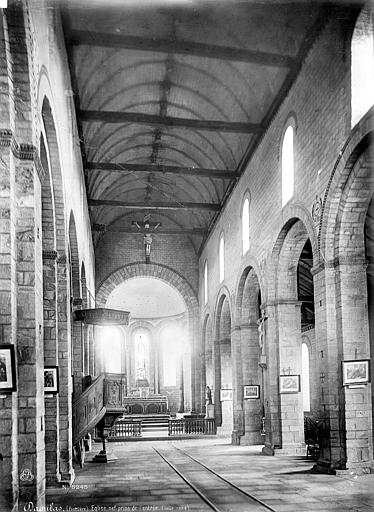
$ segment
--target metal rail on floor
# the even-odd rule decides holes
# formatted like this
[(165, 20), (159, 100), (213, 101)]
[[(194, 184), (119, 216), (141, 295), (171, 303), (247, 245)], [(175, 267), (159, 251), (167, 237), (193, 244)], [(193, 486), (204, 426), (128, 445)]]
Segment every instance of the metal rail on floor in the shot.
[(154, 450), (168, 465), (186, 482), (201, 498), (210, 507), (217, 512), (221, 512), (220, 509), (215, 506), (197, 487), (191, 482), (165, 457), (154, 447), (153, 448)]
[(189, 454), (183, 450), (173, 445), (172, 445), (176, 450), (182, 453), (201, 466), (232, 487), (246, 496), (250, 498), (264, 507), (273, 512), (277, 511), (259, 499), (248, 493), (225, 478), (218, 473), (207, 466), (203, 463), (199, 461)]
[[(225, 483), (251, 500), (257, 503), (268, 510), (272, 512), (276, 512), (276, 510), (259, 499), (250, 494), (228, 480), (215, 471), (196, 459), (192, 456), (183, 450), (173, 445), (172, 446), (174, 449), (186, 456), (221, 480)], [(199, 489), (182, 473), (162, 454), (154, 447), (153, 448), (155, 452), (184, 480), (211, 508), (217, 512), (221, 512), (221, 509), (214, 505), (204, 493)]]

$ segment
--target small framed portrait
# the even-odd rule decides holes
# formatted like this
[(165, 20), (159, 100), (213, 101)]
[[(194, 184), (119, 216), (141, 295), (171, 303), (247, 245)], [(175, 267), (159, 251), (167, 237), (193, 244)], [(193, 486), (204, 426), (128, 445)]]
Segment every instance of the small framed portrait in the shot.
[(59, 389), (58, 369), (57, 365), (52, 367), (45, 367), (44, 370), (44, 392), (48, 394), (53, 394), (58, 393)]
[(232, 401), (233, 397), (233, 394), (232, 389), (221, 389), (220, 392), (220, 400), (223, 401)]
[(244, 399), (259, 399), (260, 397), (260, 386), (258, 385), (244, 385)]
[(370, 376), (369, 374), (370, 370), (369, 360), (349, 360), (342, 362), (343, 378), (343, 385), (346, 386), (352, 385), (365, 384), (369, 382)]
[(15, 354), (14, 345), (6, 344), (0, 344), (0, 393), (5, 392), (11, 392), (16, 390), (16, 375), (15, 358)]
[(280, 393), (296, 393), (300, 392), (300, 375), (280, 375), (279, 380), (280, 378)]

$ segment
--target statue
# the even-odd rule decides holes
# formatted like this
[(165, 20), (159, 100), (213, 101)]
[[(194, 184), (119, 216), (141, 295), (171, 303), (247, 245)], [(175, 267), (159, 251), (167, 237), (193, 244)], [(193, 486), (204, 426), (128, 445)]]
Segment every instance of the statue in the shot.
[(259, 337), (259, 344), (261, 356), (263, 354), (265, 335), (265, 322), (268, 318), (265, 314), (265, 310), (261, 308), (261, 316), (257, 321)]
[(211, 390), (209, 386), (206, 386), (206, 405), (212, 405), (212, 394)]
[(151, 252), (152, 236), (150, 233), (145, 233), (143, 238), (145, 247), (145, 250), (146, 260), (148, 259), (149, 260)]
[(145, 255), (146, 263), (150, 263), (151, 251), (151, 246), (153, 239), (151, 234), (155, 231), (161, 226), (161, 222), (154, 223), (150, 221), (151, 217), (150, 213), (146, 213), (142, 222), (140, 221), (133, 221), (132, 223), (139, 231), (143, 232), (143, 240), (145, 248)]

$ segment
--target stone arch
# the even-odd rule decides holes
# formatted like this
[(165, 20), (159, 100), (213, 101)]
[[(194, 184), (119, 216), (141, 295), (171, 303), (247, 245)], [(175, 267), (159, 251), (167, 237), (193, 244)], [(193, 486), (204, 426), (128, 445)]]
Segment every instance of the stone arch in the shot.
[(232, 398), (229, 400), (222, 400), (221, 393), (221, 388), (232, 389), (233, 370), (232, 365), (232, 355), (231, 332), (233, 323), (232, 312), (232, 302), (228, 288), (223, 286), (218, 295), (215, 311), (215, 327), (214, 350), (215, 372), (214, 401), (217, 426), (221, 426), (223, 433), (229, 433), (233, 428), (233, 415)]
[(263, 301), (263, 294), (261, 290), (260, 280), (256, 271), (250, 264), (243, 269), (237, 285), (236, 304), (236, 316), (237, 320), (240, 324), (244, 323), (248, 323), (248, 318), (251, 321), (257, 321), (260, 315), (256, 316), (256, 313), (259, 313), (258, 309)]
[(190, 374), (184, 373), (184, 407), (190, 407), (194, 411), (200, 411), (204, 403), (205, 391), (202, 387), (201, 380), (201, 337), (200, 333), (198, 300), (192, 287), (188, 281), (181, 275), (174, 270), (165, 265), (152, 263), (148, 264), (141, 262), (135, 262), (124, 266), (114, 271), (101, 282), (97, 288), (96, 299), (97, 307), (104, 307), (110, 294), (119, 284), (129, 279), (140, 277), (150, 277), (162, 280), (177, 290), (181, 295), (185, 302), (187, 311), (189, 344), (191, 355), (189, 360)]
[[(240, 427), (241, 432), (240, 443), (244, 445), (262, 444), (263, 440), (261, 436), (264, 404), (264, 376), (263, 371), (260, 367), (261, 359), (261, 351), (259, 341), (259, 331), (258, 320), (261, 316), (261, 306), (263, 301), (259, 279), (255, 270), (251, 265), (247, 265), (242, 271), (237, 285), (236, 316), (237, 320), (235, 333), (239, 347), (236, 352), (235, 368), (239, 378), (237, 385), (238, 389), (237, 400), (239, 404), (238, 411), (241, 416)], [(245, 400), (241, 392), (242, 386), (247, 384), (260, 385), (260, 401)], [(262, 347), (263, 352), (265, 355), (265, 347)]]
[(335, 236), (336, 220), (341, 204), (342, 190), (346, 189), (348, 180), (357, 161), (360, 157), (372, 143), (373, 139), (374, 113), (373, 107), (359, 122), (354, 128), (343, 146), (333, 167), (322, 202), (322, 212), (319, 223), (318, 236), (318, 246), (320, 257), (319, 262), (328, 261), (332, 261), (335, 256)]
[[(374, 339), (370, 332), (370, 320), (368, 312), (370, 293), (367, 271), (365, 229), (366, 218), (372, 214), (369, 210), (374, 193), (374, 149), (372, 132), (368, 133), (354, 146), (353, 140), (360, 136), (355, 129), (352, 134), (352, 142), (347, 145), (353, 153), (344, 155), (345, 166), (342, 161), (336, 169), (334, 184), (329, 196), (329, 208), (326, 212), (326, 234), (325, 275), (334, 277), (334, 299), (336, 303), (335, 314), (331, 321), (335, 322), (337, 357), (341, 360), (360, 359), (371, 359), (371, 365), (373, 370)], [(352, 389), (339, 387), (339, 419), (342, 433), (341, 449), (334, 462), (340, 467), (354, 468), (358, 464), (365, 463), (362, 454), (365, 450), (369, 452), (369, 457), (373, 456), (372, 445), (373, 439), (372, 434), (374, 422), (374, 401), (370, 387), (366, 386), (355, 392), (354, 403), (368, 410), (371, 423), (368, 428), (358, 424), (353, 427), (350, 420), (352, 412)], [(351, 440), (353, 430), (360, 431), (361, 446), (359, 450)], [(336, 382), (341, 383), (341, 367), (336, 365)]]
[(141, 277), (151, 277), (159, 279), (174, 287), (182, 296), (186, 304), (189, 315), (192, 315), (198, 312), (198, 301), (196, 295), (191, 286), (185, 278), (175, 271), (164, 265), (152, 263), (148, 264), (140, 262), (136, 262), (124, 266), (114, 271), (101, 282), (97, 288), (96, 297), (96, 301), (97, 307), (104, 307), (107, 300), (114, 288), (124, 281), (132, 278)]
[[(56, 431), (56, 424), (58, 433), (47, 437), (49, 444), (51, 439), (55, 439), (54, 453), (60, 455), (57, 463), (59, 475), (58, 479), (71, 481), (73, 473), (72, 462), (72, 431), (71, 376), (72, 372), (71, 361), (71, 340), (69, 324), (69, 302), (67, 264), (66, 258), (67, 254), (66, 219), (60, 152), (53, 108), (52, 92), (45, 69), (40, 71), (38, 87), (38, 109), (40, 126), (39, 141), (39, 157), (45, 172), (45, 179), (41, 182), (42, 192), (42, 227), (45, 236), (47, 225), (49, 233), (48, 240), (43, 236), (43, 267), (49, 266), (49, 274), (54, 274), (56, 307), (53, 308), (54, 326), (49, 326), (55, 330), (57, 358), (55, 363), (59, 366), (60, 391), (56, 403), (57, 408), (55, 412), (49, 411), (46, 417), (54, 418), (54, 424), (49, 427), (46, 422), (46, 430)], [(48, 407), (52, 406), (50, 401)]]
[(54, 202), (54, 210), (56, 226), (56, 249), (61, 254), (66, 254), (65, 222), (64, 197), (60, 154), (57, 135), (51, 104), (47, 96), (45, 96), (42, 103), (41, 112), (46, 140), (46, 144), (49, 163), (50, 172), (52, 180), (52, 187)]
[[(271, 256), (267, 314), (268, 315), (269, 345), (267, 349), (267, 362), (265, 391), (273, 403), (267, 411), (266, 445), (270, 444), (281, 449), (281, 453), (303, 453), (304, 439), (304, 426), (302, 400), (301, 393), (289, 394), (279, 394), (279, 388), (274, 386), (275, 382), (279, 382), (278, 375), (301, 375), (301, 303), (298, 299), (298, 265), (304, 246), (309, 239), (314, 263), (316, 259), (316, 242), (312, 225), (308, 213), (305, 224), (302, 219), (295, 216), (289, 217), (283, 226), (275, 242)], [(292, 409), (294, 413), (292, 420), (282, 413), (283, 411)]]

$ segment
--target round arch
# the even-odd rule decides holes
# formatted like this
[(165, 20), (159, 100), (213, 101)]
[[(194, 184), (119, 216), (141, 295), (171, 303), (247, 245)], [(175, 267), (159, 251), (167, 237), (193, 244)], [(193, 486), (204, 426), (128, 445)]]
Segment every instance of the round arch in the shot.
[(347, 190), (347, 185), (353, 169), (357, 161), (360, 157), (369, 147), (373, 140), (374, 134), (373, 128), (374, 122), (374, 108), (372, 108), (359, 122), (354, 128), (344, 145), (333, 167), (322, 202), (322, 213), (320, 219), (318, 233), (318, 245), (319, 253), (323, 261), (332, 261), (335, 256), (335, 235), (336, 221), (341, 204), (342, 190)]
[(105, 307), (107, 301), (112, 291), (119, 285), (126, 280), (140, 277), (152, 277), (163, 281), (178, 291), (182, 297), (186, 305), (188, 322), (188, 332), (190, 351), (190, 377), (185, 373), (184, 386), (184, 393), (185, 407), (190, 407), (192, 411), (200, 411), (203, 405), (205, 395), (201, 380), (201, 360), (200, 356), (201, 350), (201, 341), (199, 317), (199, 306), (197, 297), (191, 285), (185, 278), (175, 271), (165, 265), (152, 263), (148, 264), (141, 262), (135, 262), (124, 266), (114, 271), (101, 282), (97, 287), (96, 300), (97, 307)]

